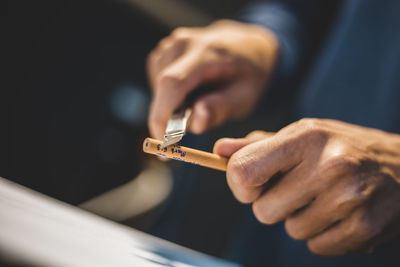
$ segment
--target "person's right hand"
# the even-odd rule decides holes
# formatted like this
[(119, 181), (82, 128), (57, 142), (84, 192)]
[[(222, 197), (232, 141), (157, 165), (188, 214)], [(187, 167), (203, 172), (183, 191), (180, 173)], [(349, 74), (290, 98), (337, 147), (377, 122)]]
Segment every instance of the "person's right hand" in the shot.
[(194, 133), (201, 133), (208, 129), (221, 123), (230, 118), (238, 118), (247, 115), (255, 106), (263, 92), (271, 70), (275, 63), (278, 49), (278, 40), (272, 32), (261, 26), (226, 20), (222, 20), (203, 28), (178, 28), (167, 37), (161, 41), (148, 57), (148, 73), (153, 92), (153, 98), (150, 111), (149, 124), (151, 135), (162, 140), (167, 121), (175, 109), (181, 106), (188, 94), (204, 83), (221, 82), (222, 87), (203, 95), (194, 101), (189, 130)]

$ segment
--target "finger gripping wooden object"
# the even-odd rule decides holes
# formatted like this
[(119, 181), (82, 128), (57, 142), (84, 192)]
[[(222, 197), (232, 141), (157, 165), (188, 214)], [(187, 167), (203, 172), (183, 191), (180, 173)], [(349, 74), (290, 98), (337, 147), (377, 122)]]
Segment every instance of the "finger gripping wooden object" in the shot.
[(228, 159), (227, 159), (216, 154), (185, 147), (176, 144), (161, 148), (162, 142), (155, 139), (149, 138), (145, 138), (143, 145), (143, 151), (147, 153), (152, 154), (159, 156), (182, 161), (198, 165), (223, 171), (226, 171)]

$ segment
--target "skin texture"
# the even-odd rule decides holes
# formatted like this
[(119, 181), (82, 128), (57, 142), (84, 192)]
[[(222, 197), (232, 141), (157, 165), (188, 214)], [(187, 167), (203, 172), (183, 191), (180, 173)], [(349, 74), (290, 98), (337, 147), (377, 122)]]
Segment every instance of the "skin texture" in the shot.
[[(261, 223), (272, 224), (284, 220), (287, 232), (293, 239), (306, 240), (310, 250), (314, 253), (322, 255), (342, 255), (356, 251), (372, 251), (374, 247), (394, 237), (399, 232), (400, 216), (400, 136), (381, 131), (332, 120), (304, 119), (288, 126), (276, 133), (254, 132), (241, 139), (221, 139), (214, 145), (214, 152), (229, 158), (227, 181), (235, 197), (243, 203), (251, 203), (256, 217)], [(195, 101), (189, 130), (195, 133), (200, 133), (229, 119), (245, 116), (254, 108), (263, 93), (276, 60), (279, 49), (279, 43), (275, 35), (266, 29), (259, 26), (226, 20), (217, 22), (203, 28), (179, 28), (163, 39), (148, 57), (148, 76), (153, 89), (153, 96), (149, 119), (149, 127), (152, 137), (162, 139), (167, 121), (174, 110), (182, 105), (189, 94), (202, 84), (209, 82), (221, 82), (220, 88), (201, 96)]]
[(200, 133), (229, 119), (242, 117), (251, 112), (262, 95), (270, 73), (275, 63), (278, 50), (278, 41), (274, 34), (264, 27), (227, 20), (222, 20), (202, 28), (179, 28), (175, 30), (167, 37), (162, 40), (149, 56), (147, 66), (149, 79), (153, 89), (153, 98), (150, 110), (149, 121), (150, 134), (155, 138), (162, 139), (167, 121), (174, 110), (181, 106), (189, 94), (204, 83), (217, 82), (221, 85), (214, 90), (197, 98), (193, 105), (193, 111), (189, 125), (189, 130), (195, 133)]
[(260, 222), (267, 224), (273, 224), (283, 220), (288, 234), (293, 238), (299, 240), (306, 240), (309, 248), (313, 253), (334, 256), (356, 251), (372, 251), (374, 247), (398, 235), (400, 222), (400, 136), (374, 129), (362, 127), (334, 120), (316, 119), (303, 119), (288, 126), (276, 133), (255, 132), (242, 139), (223, 138), (217, 141), (214, 147), (214, 152), (229, 158), (227, 174), (227, 182), (235, 197), (243, 203), (251, 203), (255, 215)]

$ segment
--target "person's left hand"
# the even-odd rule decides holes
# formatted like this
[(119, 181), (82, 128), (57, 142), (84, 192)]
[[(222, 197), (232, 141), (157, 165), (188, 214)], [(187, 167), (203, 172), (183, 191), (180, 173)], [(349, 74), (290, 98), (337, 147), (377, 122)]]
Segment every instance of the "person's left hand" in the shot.
[(229, 158), (227, 173), (227, 181), (236, 198), (243, 203), (252, 203), (254, 214), (261, 223), (273, 224), (285, 219), (285, 226), (288, 233), (294, 239), (307, 240), (308, 247), (314, 253), (324, 255), (341, 255), (355, 251), (371, 251), (374, 247), (396, 235), (400, 229), (400, 135), (392, 134), (371, 128), (367, 128), (333, 120), (303, 119), (284, 128), (275, 134), (258, 132), (241, 139), (221, 139), (214, 145), (214, 152)]

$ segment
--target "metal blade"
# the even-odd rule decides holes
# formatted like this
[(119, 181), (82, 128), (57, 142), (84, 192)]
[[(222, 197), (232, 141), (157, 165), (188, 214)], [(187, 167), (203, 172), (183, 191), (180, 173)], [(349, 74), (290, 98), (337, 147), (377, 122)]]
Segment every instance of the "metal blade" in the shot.
[(161, 148), (165, 148), (165, 147), (176, 143), (180, 141), (184, 135), (185, 135), (186, 131), (187, 122), (191, 114), (192, 110), (189, 108), (185, 109), (187, 110), (182, 110), (175, 113), (174, 113), (168, 121), (165, 134), (164, 137), (164, 141), (161, 146)]

